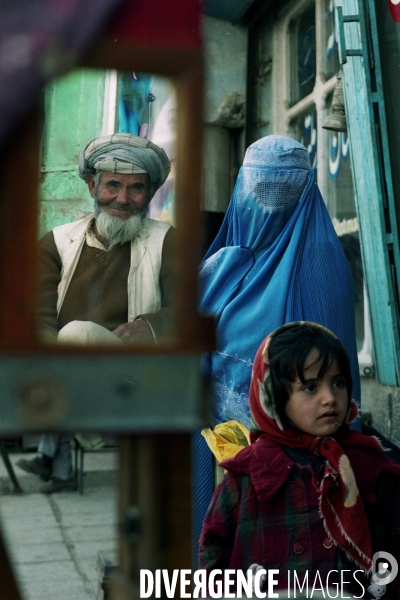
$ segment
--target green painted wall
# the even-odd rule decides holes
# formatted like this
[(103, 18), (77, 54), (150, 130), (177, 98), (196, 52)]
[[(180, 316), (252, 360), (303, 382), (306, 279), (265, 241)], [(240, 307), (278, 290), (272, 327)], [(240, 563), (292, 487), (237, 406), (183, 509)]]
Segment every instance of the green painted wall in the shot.
[(87, 142), (101, 134), (103, 118), (105, 79), (105, 71), (81, 69), (72, 72), (66, 76), (52, 81), (45, 91), (45, 119), (42, 148), (40, 183), (41, 207), (39, 229), (40, 236), (55, 226), (81, 218), (91, 211), (92, 201), (85, 183), (78, 176), (78, 157), (82, 148)]

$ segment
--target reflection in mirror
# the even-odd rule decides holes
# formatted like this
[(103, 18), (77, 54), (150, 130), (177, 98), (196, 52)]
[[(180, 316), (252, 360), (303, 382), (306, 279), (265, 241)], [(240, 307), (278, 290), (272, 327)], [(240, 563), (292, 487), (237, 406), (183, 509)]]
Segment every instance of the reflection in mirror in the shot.
[(79, 344), (123, 344), (150, 345), (172, 341), (174, 331), (174, 228), (174, 203), (176, 102), (174, 88), (170, 79), (131, 71), (127, 72), (80, 69), (52, 82), (45, 91), (45, 115), (42, 143), (40, 191), (41, 203), (39, 241), (40, 253), (38, 303), (38, 329), (42, 340)]

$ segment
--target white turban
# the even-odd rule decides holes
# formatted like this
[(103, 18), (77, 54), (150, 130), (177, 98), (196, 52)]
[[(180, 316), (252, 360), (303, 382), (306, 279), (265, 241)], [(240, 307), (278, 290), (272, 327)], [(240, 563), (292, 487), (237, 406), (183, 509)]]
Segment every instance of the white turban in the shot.
[(89, 175), (94, 174), (98, 170), (121, 174), (128, 174), (147, 173), (152, 184), (162, 185), (167, 178), (170, 170), (170, 162), (164, 150), (150, 141), (132, 134), (122, 133), (116, 133), (91, 140), (82, 150), (79, 157), (79, 176), (87, 182)]

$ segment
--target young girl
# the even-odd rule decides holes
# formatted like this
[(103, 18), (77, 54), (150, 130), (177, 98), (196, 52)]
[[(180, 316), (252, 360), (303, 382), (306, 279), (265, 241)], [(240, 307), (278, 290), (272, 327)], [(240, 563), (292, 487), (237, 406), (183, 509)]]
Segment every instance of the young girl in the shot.
[[(349, 429), (349, 423), (357, 417), (357, 406), (351, 401), (352, 383), (348, 356), (336, 336), (321, 326), (312, 323), (300, 322), (285, 325), (274, 332), (263, 342), (255, 357), (249, 400), (252, 415), (251, 444), (234, 457), (221, 463), (226, 472), (214, 495), (205, 520), (200, 542), (199, 569), (239, 569), (245, 571), (254, 565), (277, 570), (278, 587), (291, 589), (296, 582), (304, 583), (307, 574), (308, 586), (316, 585), (316, 589), (339, 586), (339, 595), (346, 590), (358, 597), (370, 597), (368, 590), (374, 553), (381, 551), (391, 553), (399, 562), (400, 554), (400, 467), (386, 456), (378, 440)], [(387, 598), (400, 598), (400, 575), (387, 587)]]

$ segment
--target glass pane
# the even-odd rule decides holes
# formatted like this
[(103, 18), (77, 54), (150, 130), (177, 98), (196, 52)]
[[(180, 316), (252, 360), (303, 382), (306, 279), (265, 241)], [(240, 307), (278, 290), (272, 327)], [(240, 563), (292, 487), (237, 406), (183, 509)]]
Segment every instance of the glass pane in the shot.
[(338, 48), (337, 43), (334, 16), (334, 0), (324, 0), (325, 9), (323, 13), (325, 15), (325, 19), (323, 23), (321, 23), (322, 43), (323, 52), (321, 58), (321, 65), (323, 78), (325, 81), (331, 78), (338, 72), (339, 68)]
[[(169, 227), (174, 219), (173, 196), (175, 169), (175, 132), (176, 106), (174, 88), (170, 80), (136, 72), (118, 73), (114, 71), (79, 69), (54, 82), (45, 90), (46, 110), (43, 139), (40, 192), (41, 196), (39, 294), (38, 326), (52, 340), (75, 343), (74, 333), (82, 336), (80, 343), (147, 344), (169, 342), (173, 338), (175, 313), (174, 307), (175, 279), (174, 231)], [(79, 159), (81, 150), (92, 140), (117, 133), (138, 135), (133, 145), (114, 145), (114, 141), (120, 143), (117, 136), (85, 157), (84, 173)], [(147, 139), (158, 147), (157, 151), (146, 147)]]
[(313, 104), (308, 110), (302, 113), (290, 122), (290, 135), (292, 137), (300, 142), (307, 148), (310, 160), (316, 178), (317, 175), (317, 118), (315, 106)]
[[(319, 175), (327, 178), (325, 189), (327, 190), (325, 200), (335, 228), (347, 258), (349, 262), (353, 278), (355, 297), (356, 333), (358, 352), (363, 348), (364, 340), (364, 309), (363, 276), (359, 239), (351, 171), (348, 139), (346, 134), (329, 131), (326, 137), (329, 148), (325, 154), (328, 158), (328, 165), (318, 165)], [(308, 150), (311, 163), (317, 179), (317, 142), (316, 110), (313, 105), (309, 110), (301, 114), (290, 123), (290, 135), (305, 145)], [(332, 100), (328, 98), (327, 102), (328, 106)]]
[(291, 106), (303, 98), (310, 94), (313, 90), (315, 84), (316, 68), (315, 20), (315, 11), (314, 6), (290, 23), (291, 56)]
[(327, 136), (329, 147), (328, 159), (329, 163), (327, 171), (329, 174), (327, 182), (327, 203), (335, 229), (338, 235), (347, 258), (349, 262), (353, 278), (355, 298), (357, 351), (362, 349), (364, 341), (364, 308), (363, 275), (358, 229), (358, 222), (356, 216), (349, 149), (349, 141), (346, 133), (329, 131)]

